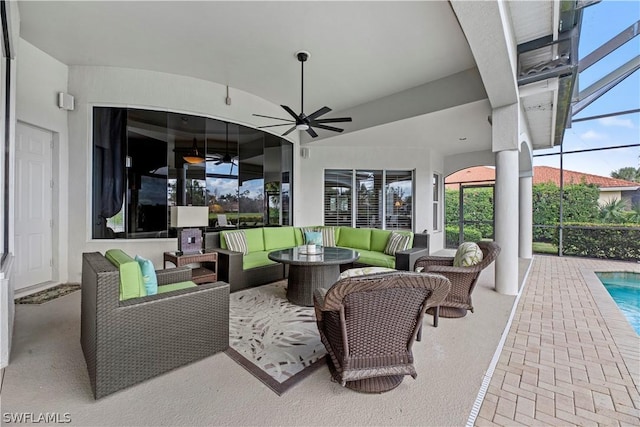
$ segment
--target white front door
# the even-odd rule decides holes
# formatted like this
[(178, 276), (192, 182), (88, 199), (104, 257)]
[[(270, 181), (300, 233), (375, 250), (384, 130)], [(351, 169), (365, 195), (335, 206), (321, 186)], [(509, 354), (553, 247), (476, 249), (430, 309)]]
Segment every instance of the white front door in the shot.
[(16, 129), (16, 149), (15, 158), (16, 162), (15, 223), (15, 261), (14, 284), (16, 290), (52, 280), (52, 152), (53, 133), (18, 122)]

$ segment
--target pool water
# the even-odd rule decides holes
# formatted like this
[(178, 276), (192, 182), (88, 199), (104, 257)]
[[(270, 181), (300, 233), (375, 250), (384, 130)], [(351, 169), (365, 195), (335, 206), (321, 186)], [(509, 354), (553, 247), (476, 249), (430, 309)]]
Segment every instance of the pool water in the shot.
[(640, 273), (628, 272), (598, 272), (596, 274), (605, 287), (628, 320), (639, 336), (640, 334)]

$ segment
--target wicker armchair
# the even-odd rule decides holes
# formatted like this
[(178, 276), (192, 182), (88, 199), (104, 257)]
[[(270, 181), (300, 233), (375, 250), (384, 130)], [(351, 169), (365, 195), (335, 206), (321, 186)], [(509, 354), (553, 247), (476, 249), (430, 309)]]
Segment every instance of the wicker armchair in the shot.
[(424, 267), (423, 273), (433, 273), (440, 274), (448, 278), (451, 283), (451, 290), (440, 307), (439, 310), (435, 308), (429, 309), (428, 313), (434, 315), (434, 325), (437, 326), (438, 316), (449, 318), (463, 317), (467, 314), (467, 310), (474, 311), (471, 296), (481, 271), (491, 264), (499, 255), (501, 248), (497, 243), (488, 241), (482, 241), (477, 243), (483, 253), (483, 260), (476, 265), (468, 267), (453, 267), (453, 257), (424, 256), (418, 259), (415, 264), (415, 268)]
[(405, 375), (417, 376), (413, 363), (412, 346), (422, 322), (425, 310), (441, 303), (450, 289), (450, 282), (442, 276), (409, 272), (391, 272), (341, 279), (328, 290), (320, 289), (314, 295), (314, 305), (320, 337), (328, 352), (327, 362), (333, 378), (344, 386), (361, 392), (380, 393), (393, 389), (401, 383)]
[[(226, 349), (229, 341), (229, 285), (223, 281), (149, 296), (119, 301), (119, 269), (99, 253), (83, 253), (81, 303), (81, 343), (87, 366), (92, 390), (96, 399)], [(175, 268), (157, 271), (159, 286), (191, 280), (190, 268)]]

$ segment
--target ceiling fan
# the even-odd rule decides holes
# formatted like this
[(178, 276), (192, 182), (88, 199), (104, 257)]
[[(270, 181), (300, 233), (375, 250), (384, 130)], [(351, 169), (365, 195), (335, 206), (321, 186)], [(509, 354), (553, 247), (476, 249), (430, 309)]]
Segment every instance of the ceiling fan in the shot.
[(295, 119), (293, 120), (257, 114), (253, 114), (254, 116), (268, 118), (288, 122), (286, 123), (263, 126), (257, 128), (267, 128), (281, 126), (289, 126), (293, 123), (293, 126), (281, 135), (285, 136), (297, 129), (298, 130), (306, 131), (313, 139), (319, 135), (313, 130), (315, 128), (339, 132), (343, 132), (343, 129), (331, 126), (327, 126), (326, 123), (352, 122), (352, 117), (330, 118), (319, 119), (319, 117), (333, 110), (326, 106), (306, 116), (304, 112), (304, 63), (308, 60), (310, 56), (309, 52), (303, 51), (298, 51), (296, 56), (301, 65), (301, 110), (300, 114), (296, 114), (291, 108), (285, 105), (280, 106)]

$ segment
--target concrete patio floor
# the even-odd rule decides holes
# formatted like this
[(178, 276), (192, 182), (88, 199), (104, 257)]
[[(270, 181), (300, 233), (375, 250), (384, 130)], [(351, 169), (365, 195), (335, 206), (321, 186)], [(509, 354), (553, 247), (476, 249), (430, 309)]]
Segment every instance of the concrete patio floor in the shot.
[(484, 271), (473, 298), (477, 311), (461, 319), (442, 319), (438, 328), (431, 327), (432, 317), (426, 316), (423, 340), (414, 346), (418, 379), (407, 378), (396, 390), (380, 395), (364, 395), (347, 390), (330, 381), (327, 367), (322, 367), (282, 396), (277, 396), (222, 353), (210, 357), (94, 402), (79, 344), (79, 292), (39, 306), (17, 306), (12, 363), (5, 369), (0, 398), (2, 413), (70, 413), (72, 425), (430, 425), (434, 426), (453, 425), (640, 425), (640, 340), (595, 276), (594, 271), (640, 271), (640, 264), (570, 258), (535, 256), (511, 323), (509, 319), (515, 298), (498, 294), (492, 289), (493, 267)]

